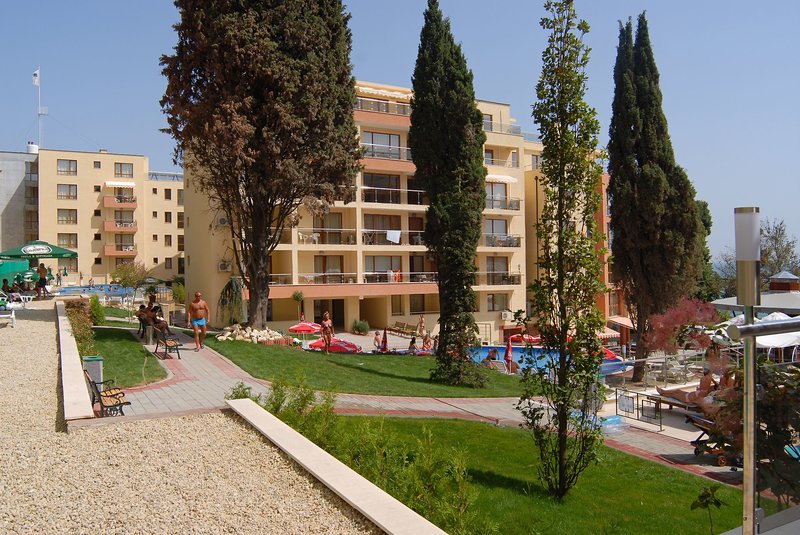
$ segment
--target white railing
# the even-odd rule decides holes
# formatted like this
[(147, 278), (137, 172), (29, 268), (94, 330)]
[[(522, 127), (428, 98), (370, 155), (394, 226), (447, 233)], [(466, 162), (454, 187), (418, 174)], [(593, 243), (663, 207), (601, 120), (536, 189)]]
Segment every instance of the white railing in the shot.
[(476, 285), (487, 285), (491, 286), (498, 285), (521, 285), (521, 273), (514, 273), (502, 271), (494, 271), (492, 272), (478, 272), (476, 275)]
[(299, 284), (336, 284), (355, 283), (357, 280), (357, 273), (327, 272), (329, 273), (299, 273), (298, 276)]
[(496, 196), (487, 196), (486, 201), (485, 208), (488, 209), (513, 210), (517, 211), (520, 210), (521, 204), (520, 198)]
[(483, 245), (489, 247), (521, 247), (521, 236), (517, 235), (503, 234), (490, 233), (488, 234), (483, 234), (479, 245)]
[(487, 132), (499, 133), (515, 135), (522, 136), (522, 132), (521, 127), (517, 125), (512, 125), (504, 124), (499, 122), (484, 120), (483, 123), (483, 130)]
[(394, 188), (386, 188), (367, 186), (361, 186), (362, 193), (361, 198), (362, 202), (366, 202), (390, 204), (400, 204), (405, 200), (406, 204), (421, 205), (426, 205), (430, 203), (426, 192), (422, 190)]
[(397, 115), (410, 116), (411, 112), (411, 108), (410, 104), (374, 99), (363, 97), (357, 97), (357, 101), (354, 107), (355, 109), (359, 110), (383, 113)]
[(356, 229), (327, 228), (311, 227), (298, 228), (298, 243), (302, 244), (323, 245), (356, 245)]
[(490, 165), (511, 168), (519, 168), (519, 162), (511, 159), (492, 158), (488, 157), (484, 157), (484, 162), (486, 165)]
[(411, 150), (407, 147), (383, 145), (366, 143), (361, 143), (361, 147), (364, 148), (364, 157), (378, 158), (383, 159), (397, 160), (412, 161)]
[(362, 244), (367, 245), (389, 245), (391, 246), (402, 245), (424, 246), (423, 237), (424, 231), (421, 230), (415, 231), (387, 230), (383, 229), (364, 229), (362, 232)]

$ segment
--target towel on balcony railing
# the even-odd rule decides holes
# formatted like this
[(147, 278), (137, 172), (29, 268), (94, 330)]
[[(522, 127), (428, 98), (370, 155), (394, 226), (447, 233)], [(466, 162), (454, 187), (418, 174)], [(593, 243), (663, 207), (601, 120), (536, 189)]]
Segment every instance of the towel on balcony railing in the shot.
[(386, 233), (386, 237), (387, 241), (397, 244), (401, 243), (400, 242), (400, 237), (401, 231), (397, 230), (387, 230)]

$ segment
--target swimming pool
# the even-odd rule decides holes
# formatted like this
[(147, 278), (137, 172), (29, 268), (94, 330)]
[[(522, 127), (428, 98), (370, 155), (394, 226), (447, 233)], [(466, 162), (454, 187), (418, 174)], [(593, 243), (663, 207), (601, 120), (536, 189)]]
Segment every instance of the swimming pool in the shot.
[(133, 293), (133, 289), (124, 287), (118, 284), (100, 284), (98, 285), (90, 286), (86, 285), (82, 286), (67, 286), (58, 288), (57, 292), (63, 295), (94, 294), (102, 294), (111, 297), (118, 297), (132, 295)]
[[(522, 367), (526, 365), (522, 361), (523, 357), (528, 356), (532, 356), (538, 359), (534, 361), (534, 365), (540, 363), (544, 364), (545, 360), (538, 360), (539, 357), (546, 355), (548, 350), (538, 346), (521, 347), (519, 346), (512, 346), (512, 360)], [(481, 362), (486, 359), (490, 351), (497, 350), (497, 359), (503, 360), (505, 354), (506, 346), (488, 345), (472, 348), (476, 350), (472, 356), (473, 360), (477, 362)], [(619, 360), (604, 360), (600, 368), (600, 375), (608, 375), (624, 371), (632, 364)]]

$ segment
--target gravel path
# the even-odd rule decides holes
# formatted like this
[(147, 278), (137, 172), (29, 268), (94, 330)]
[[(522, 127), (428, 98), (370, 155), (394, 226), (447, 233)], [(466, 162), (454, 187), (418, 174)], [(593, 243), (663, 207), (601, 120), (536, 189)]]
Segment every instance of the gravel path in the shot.
[(66, 435), (58, 409), (55, 313), (51, 302), (34, 303), (18, 314), (16, 328), (0, 326), (0, 533), (328, 533), (332, 534), (381, 533), (374, 526), (291, 461), (236, 416), (212, 414), (80, 428)]

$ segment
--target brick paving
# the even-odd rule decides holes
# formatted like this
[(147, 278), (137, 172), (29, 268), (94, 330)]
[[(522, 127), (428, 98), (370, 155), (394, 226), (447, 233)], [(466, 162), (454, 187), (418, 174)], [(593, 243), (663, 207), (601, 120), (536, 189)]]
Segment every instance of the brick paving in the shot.
[[(170, 414), (182, 414), (188, 411), (217, 410), (225, 407), (224, 396), (236, 383), (242, 382), (251, 387), (256, 394), (263, 394), (267, 391), (269, 383), (251, 376), (218, 353), (206, 347), (197, 352), (193, 350), (195, 342), (188, 336), (180, 332), (177, 337), (185, 346), (180, 360), (173, 354), (166, 355), (161, 352), (157, 355), (168, 371), (168, 378), (158, 383), (127, 389), (126, 394), (132, 404), (125, 412), (135, 418), (160, 417)], [(515, 408), (517, 398), (435, 398), (349, 394), (338, 394), (336, 404), (337, 413), (352, 415), (383, 415), (403, 417), (425, 417), (454, 418), (485, 422), (497, 425), (517, 426), (522, 422), (520, 414)], [(741, 471), (731, 471), (730, 467), (716, 467), (716, 457), (709, 455), (695, 457), (689, 441), (697, 438), (700, 432), (687, 423), (679, 411), (664, 411), (664, 431), (641, 429), (636, 422), (620, 433), (607, 437), (606, 444), (611, 447), (656, 462), (733, 485), (741, 485)], [(614, 413), (613, 402), (609, 402), (601, 413), (606, 416)], [(155, 346), (145, 346), (152, 352)]]

